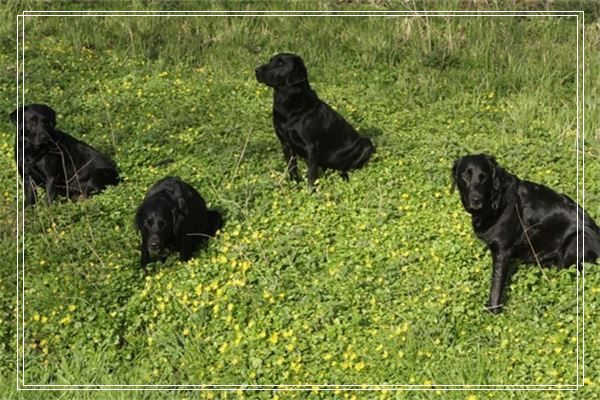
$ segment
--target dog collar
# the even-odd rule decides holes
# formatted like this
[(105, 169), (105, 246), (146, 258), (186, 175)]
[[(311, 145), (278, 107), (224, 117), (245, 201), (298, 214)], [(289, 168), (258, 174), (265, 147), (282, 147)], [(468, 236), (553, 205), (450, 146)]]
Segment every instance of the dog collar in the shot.
[(308, 80), (306, 77), (305, 79), (299, 80), (285, 85), (284, 88), (286, 88), (302, 83), (307, 82)]

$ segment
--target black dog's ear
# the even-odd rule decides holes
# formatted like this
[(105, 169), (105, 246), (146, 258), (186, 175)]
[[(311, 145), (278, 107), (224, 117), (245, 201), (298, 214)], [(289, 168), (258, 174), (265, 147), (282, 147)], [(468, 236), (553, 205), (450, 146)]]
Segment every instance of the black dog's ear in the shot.
[(451, 190), (452, 192), (455, 190), (457, 183), (458, 179), (457, 175), (460, 164), (462, 160), (462, 158), (455, 160), (452, 167), (452, 183)]
[(17, 115), (19, 110), (17, 109), (15, 109), (10, 115), (10, 119), (13, 124), (17, 125)]
[(13, 124), (17, 125), (18, 123), (17, 119), (18, 119), (18, 114), (20, 114), (19, 116), (22, 116), (24, 112), (26, 112), (29, 108), (29, 106), (24, 106), (19, 109), (15, 109), (10, 115), (10, 119)]
[(179, 236), (181, 233), (181, 227), (184, 220), (184, 216), (181, 214), (180, 210), (174, 208), (174, 209), (171, 210), (172, 214), (173, 230), (173, 232), (175, 236)]
[(297, 83), (305, 82), (308, 78), (307, 71), (303, 61), (300, 57), (296, 57), (294, 63), (294, 67), (291, 73), (288, 74), (286, 78), (286, 85), (291, 85)]
[(41, 111), (46, 117), (51, 125), (52, 129), (56, 127), (56, 112), (50, 107), (46, 105), (42, 105), (42, 111)]
[(488, 155), (484, 155), (488, 165), (491, 175), (492, 184), (491, 201), (491, 206), (493, 210), (497, 210), (499, 208), (502, 196), (502, 182), (504, 178), (504, 171), (497, 163), (494, 157)]

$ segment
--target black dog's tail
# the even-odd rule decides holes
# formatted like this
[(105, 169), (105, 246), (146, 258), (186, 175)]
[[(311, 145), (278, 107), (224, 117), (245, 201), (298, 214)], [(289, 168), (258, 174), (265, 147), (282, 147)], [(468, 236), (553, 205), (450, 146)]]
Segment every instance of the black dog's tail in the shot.
[(209, 210), (207, 211), (208, 215), (208, 230), (207, 234), (210, 236), (214, 236), (217, 230), (221, 229), (223, 226), (223, 220), (221, 215), (218, 211), (214, 210)]
[(101, 192), (109, 186), (114, 186), (120, 183), (122, 179), (119, 175), (116, 169), (105, 168), (96, 170), (92, 178), (87, 181), (80, 190), (82, 190), (87, 195)]
[(102, 175), (103, 181), (104, 182), (105, 182), (107, 186), (113, 186), (118, 184), (123, 181), (122, 180), (118, 173), (115, 169), (104, 169), (98, 172)]

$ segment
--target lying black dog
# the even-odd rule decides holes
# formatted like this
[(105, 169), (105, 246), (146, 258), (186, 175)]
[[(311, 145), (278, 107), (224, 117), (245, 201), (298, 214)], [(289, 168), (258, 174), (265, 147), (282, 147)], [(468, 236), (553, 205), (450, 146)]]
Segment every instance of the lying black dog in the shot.
[[(31, 104), (10, 113), (10, 119), (18, 128), (15, 144), (15, 158), (19, 173), (22, 177), (24, 182), (25, 200), (27, 204), (34, 204), (36, 200), (36, 186), (44, 186), (46, 191), (46, 199), (49, 205), (59, 193), (74, 199), (81, 196), (85, 197), (101, 191), (110, 185), (116, 185), (119, 181), (119, 176), (114, 162), (110, 159), (82, 141), (78, 140), (67, 134), (56, 129), (56, 115), (53, 109), (46, 105), (40, 104)], [(24, 125), (20, 119), (24, 117)]]
[[(538, 263), (542, 266), (556, 266), (560, 268), (576, 264), (580, 266), (582, 262), (595, 262), (600, 255), (600, 227), (568, 196), (558, 193), (542, 185), (522, 180), (501, 168), (493, 157), (483, 154), (466, 156), (455, 161), (452, 170), (454, 184), (459, 188), (461, 200), (465, 210), (472, 215), (473, 228), (477, 236), (486, 243), (492, 254), (493, 266), (491, 286), (487, 308), (493, 313), (499, 313), (502, 308), (502, 297), (508, 277), (511, 259), (519, 259), (526, 263)], [(582, 239), (585, 231), (585, 240), (582, 247)], [(577, 238), (579, 233), (579, 249)]]
[(136, 212), (135, 223), (142, 236), (141, 251), (141, 266), (145, 270), (148, 263), (153, 258), (159, 257), (163, 262), (166, 257), (164, 252), (169, 249), (179, 252), (181, 261), (188, 261), (198, 246), (222, 227), (222, 220), (220, 215), (217, 211), (207, 210), (204, 199), (195, 189), (177, 177), (168, 177), (159, 181), (150, 189)]
[(297, 154), (308, 160), (308, 181), (311, 186), (317, 178), (319, 167), (340, 171), (342, 177), (347, 180), (349, 171), (360, 168), (368, 161), (375, 148), (369, 139), (358, 135), (354, 128), (341, 116), (329, 106), (318, 98), (316, 94), (310, 87), (305, 66), (301, 58), (294, 54), (281, 53), (271, 58), (270, 62), (257, 68), (255, 72), (258, 81), (274, 88), (273, 119), (276, 133), (282, 145), (285, 160), (288, 165), (290, 177), (297, 181), (301, 181), (297, 169)]

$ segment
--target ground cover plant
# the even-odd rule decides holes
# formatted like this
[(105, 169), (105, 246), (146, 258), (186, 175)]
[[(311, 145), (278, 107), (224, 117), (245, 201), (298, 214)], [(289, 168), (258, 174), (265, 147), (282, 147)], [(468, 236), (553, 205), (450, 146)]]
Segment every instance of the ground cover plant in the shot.
[[(36, 384), (406, 384), (432, 386), (438, 384), (575, 384), (582, 371), (576, 343), (584, 337), (577, 325), (577, 271), (523, 267), (516, 272), (503, 315), (493, 316), (483, 310), (489, 283), (490, 254), (474, 235), (457, 193), (450, 192), (452, 162), (463, 154), (486, 151), (517, 175), (576, 197), (577, 30), (573, 17), (400, 17), (396, 18), (322, 17), (27, 17), (25, 102), (46, 102), (58, 111), (59, 128), (92, 144), (117, 162), (124, 182), (78, 204), (65, 201), (25, 210), (25, 383)], [(304, 58), (314, 90), (378, 147), (370, 163), (345, 182), (335, 173), (321, 174), (314, 193), (288, 181), (271, 120), (271, 90), (255, 81), (254, 68), (280, 50), (298, 53)], [(16, 169), (13, 159), (14, 128), (7, 116), (16, 107), (16, 14), (22, 9), (121, 9), (123, 3), (7, 2), (1, 7), (0, 106), (6, 117), (0, 120), (0, 259), (0, 398), (39, 398), (40, 392), (15, 392), (16, 314)], [(150, 264), (148, 277), (139, 268), (139, 238), (132, 219), (149, 186), (167, 175), (177, 175), (194, 186), (225, 217), (225, 227), (191, 262), (181, 262), (173, 255), (165, 263)], [(600, 221), (600, 131), (596, 83), (586, 78), (585, 205), (591, 217)], [(586, 266), (585, 387), (576, 393), (592, 397), (600, 393), (598, 317), (600, 282), (596, 266)], [(406, 3), (382, 2), (205, 3), (135, 2), (134, 9), (368, 9), (401, 9)], [(575, 392), (426, 392), (401, 393), (408, 398), (573, 398)], [(586, 7), (586, 71), (598, 69), (600, 37), (597, 8), (589, 3), (559, 3), (557, 9)], [(174, 392), (47, 392), (43, 398), (155, 398), (171, 396)], [(315, 387), (312, 392), (231, 392), (229, 397), (352, 397), (358, 393), (327, 391)], [(221, 397), (227, 393), (185, 392), (188, 397)], [(446, 2), (436, 8), (459, 9), (463, 2)], [(395, 397), (393, 392), (371, 392), (370, 396)], [(512, 2), (498, 9), (523, 6)]]

